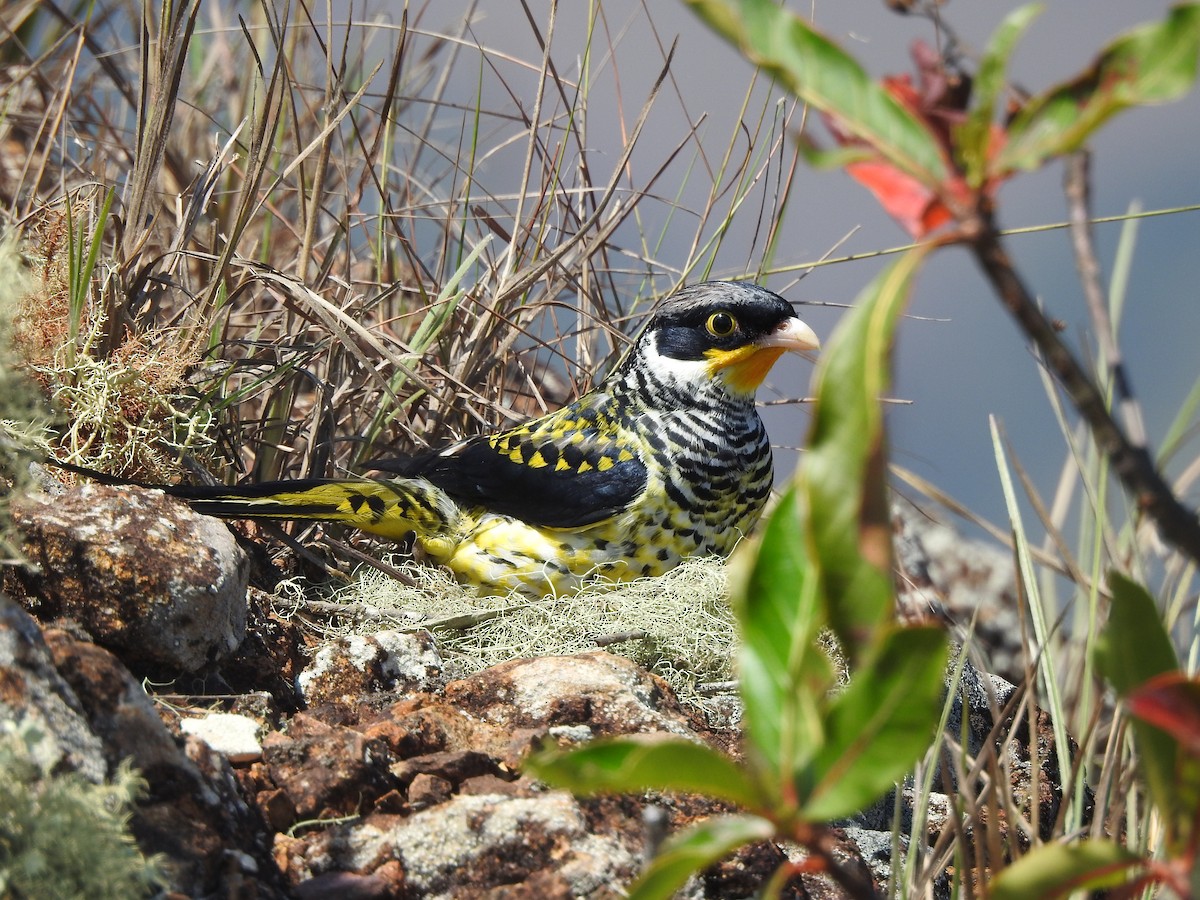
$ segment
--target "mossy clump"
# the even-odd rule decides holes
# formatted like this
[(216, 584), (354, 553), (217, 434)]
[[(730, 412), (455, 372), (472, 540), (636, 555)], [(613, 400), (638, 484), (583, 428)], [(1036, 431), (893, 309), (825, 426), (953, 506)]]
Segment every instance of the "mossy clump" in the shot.
[(443, 656), (463, 675), (515, 658), (576, 653), (601, 647), (625, 656), (666, 679), (683, 702), (705, 707), (710, 685), (732, 682), (736, 623), (727, 601), (726, 562), (715, 558), (691, 559), (662, 576), (615, 584), (602, 582), (570, 596), (533, 599), (521, 596), (479, 597), (471, 589), (457, 584), (444, 569), (392, 560), (414, 583), (406, 584), (377, 569), (364, 569), (354, 583), (338, 592), (335, 599), (349, 611), (357, 609), (377, 623), (381, 618), (434, 633)]
[(200, 362), (199, 354), (178, 337), (178, 329), (162, 328), (135, 331), (113, 311), (122, 308), (121, 287), (109, 260), (99, 259), (88, 280), (72, 288), (69, 262), (71, 241), (66, 214), (47, 209), (34, 219), (20, 244), (11, 240), (1, 270), (17, 273), (1, 299), (5, 326), (1, 335), (9, 370), (17, 370), (39, 387), (44, 407), (48, 400), (57, 414), (46, 434), (51, 454), (68, 463), (136, 480), (171, 481), (180, 475), (179, 459), (185, 454), (207, 463), (215, 453), (216, 413), (188, 385), (187, 376)]
[(0, 897), (100, 898), (133, 898), (146, 896), (164, 883), (157, 862), (142, 855), (128, 828), (131, 807), (146, 785), (128, 765), (122, 765), (111, 782), (95, 785), (76, 773), (55, 774), (38, 749), (44, 738), (35, 727), (0, 720)]

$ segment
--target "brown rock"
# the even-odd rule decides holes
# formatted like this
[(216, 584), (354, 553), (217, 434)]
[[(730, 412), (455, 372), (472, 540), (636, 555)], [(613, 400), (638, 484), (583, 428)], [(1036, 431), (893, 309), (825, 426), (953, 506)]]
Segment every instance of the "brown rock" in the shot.
[(263, 740), (263, 762), (272, 783), (286, 792), (300, 819), (343, 816), (369, 808), (374, 799), (396, 786), (388, 771), (391, 757), (383, 741), (369, 741), (360, 732), (345, 727), (328, 725), (306, 714), (297, 714), (287, 733), (274, 732)]
[(271, 829), (277, 832), (285, 831), (293, 825), (297, 819), (295, 807), (287, 793), (279, 788), (260, 792), (255, 796), (255, 802)]
[(386, 900), (400, 896), (397, 892), (397, 887), (386, 878), (376, 874), (362, 875), (346, 872), (331, 872), (300, 883), (294, 887), (293, 894), (296, 900)]
[[(527, 879), (517, 884), (500, 884), (480, 894), (488, 900), (573, 900), (580, 895), (575, 894), (569, 881), (556, 872), (537, 871)], [(601, 892), (599, 896), (603, 896), (605, 892)], [(620, 896), (615, 893), (611, 896)]]
[(454, 785), (448, 780), (432, 774), (422, 772), (414, 776), (408, 787), (408, 803), (414, 811), (438, 804), (448, 799), (453, 791)]
[(54, 498), (43, 495), (22, 497), (11, 504), (13, 519), (23, 535), (24, 552), (37, 568), (9, 567), (4, 585), (42, 621), (64, 618), (80, 623), (99, 644), (121, 653), (124, 663), (139, 672), (195, 672), (231, 654), (240, 643), (246, 630), (248, 560), (227, 528), (219, 520), (199, 515), (159, 491), (130, 487), (116, 488), (91, 484), (71, 489)]
[[(438, 709), (417, 708), (410, 700), (391, 707), (388, 718), (372, 724), (363, 732), (371, 739), (381, 738), (396, 756), (401, 758), (435, 752), (446, 749), (450, 742), (450, 733), (459, 729), (459, 723), (452, 720), (462, 717), (455, 714), (448, 716)], [(432, 704), (431, 698), (424, 698), (423, 703)]]
[(531, 782), (525, 779), (510, 781), (491, 774), (486, 774), (465, 779), (459, 786), (458, 793), (465, 795), (476, 795), (491, 794), (509, 796), (529, 796), (533, 794)]
[(586, 726), (595, 735), (621, 734), (648, 731), (664, 731), (691, 736), (686, 717), (665, 681), (646, 672), (630, 660), (602, 651), (592, 651), (573, 655), (514, 660), (446, 685), (446, 699), (494, 724), (522, 728)]
[(390, 772), (403, 787), (409, 785), (419, 773), (435, 775), (453, 785), (457, 785), (465, 779), (484, 774), (498, 774), (503, 770), (492, 757), (482, 752), (471, 750), (460, 750), (435, 753), (407, 759), (392, 765)]

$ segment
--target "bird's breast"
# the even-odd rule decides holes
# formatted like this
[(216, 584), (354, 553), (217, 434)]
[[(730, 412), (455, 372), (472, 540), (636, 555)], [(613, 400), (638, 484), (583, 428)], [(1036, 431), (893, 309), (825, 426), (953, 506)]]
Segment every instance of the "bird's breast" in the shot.
[(697, 416), (678, 419), (663, 430), (664, 444), (651, 477), (645, 504), (646, 512), (656, 516), (662, 540), (679, 548), (691, 541), (696, 546), (680, 556), (727, 555), (758, 519), (772, 487), (773, 471), (770, 444), (756, 414), (751, 421), (717, 423)]

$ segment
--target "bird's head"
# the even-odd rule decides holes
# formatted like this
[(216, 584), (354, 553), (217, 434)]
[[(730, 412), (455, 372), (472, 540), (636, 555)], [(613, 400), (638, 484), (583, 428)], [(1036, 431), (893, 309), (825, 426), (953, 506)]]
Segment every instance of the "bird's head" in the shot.
[(695, 385), (698, 390), (706, 384), (721, 383), (732, 395), (752, 396), (778, 358), (786, 351), (802, 353), (819, 349), (819, 340), (810, 327), (796, 316), (791, 305), (779, 295), (747, 282), (705, 282), (682, 290), (664, 302), (651, 318), (634, 351), (652, 370), (678, 383)]

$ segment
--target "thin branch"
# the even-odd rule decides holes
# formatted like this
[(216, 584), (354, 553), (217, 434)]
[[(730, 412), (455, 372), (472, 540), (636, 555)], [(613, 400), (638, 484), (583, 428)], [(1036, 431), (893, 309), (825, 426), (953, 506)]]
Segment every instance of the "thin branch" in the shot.
[(1115, 335), (1101, 279), (1100, 268), (1094, 251), (1090, 215), (1090, 153), (1082, 149), (1066, 158), (1064, 189), (1068, 202), (1073, 250), (1102, 359), (1108, 371), (1108, 382), (1114, 388), (1120, 415), (1131, 443), (1138, 447), (1147, 448), (1148, 442), (1140, 405), (1134, 397)]
[(879, 900), (880, 896), (876, 890), (870, 876), (865, 870), (865, 864), (853, 859), (845, 860), (845, 850), (836, 834), (826, 825), (801, 821), (793, 826), (793, 838), (804, 847), (811, 857), (819, 860), (824, 874), (828, 875), (852, 900)]
[(1109, 412), (1105, 397), (1047, 319), (1018, 275), (1003, 245), (990, 208), (980, 211), (966, 242), (1005, 306), (1029, 339), (1033, 342), (1087, 424), (1098, 446), (1109, 458), (1115, 473), (1135, 500), (1139, 509), (1157, 524), (1162, 537), (1195, 560), (1200, 562), (1200, 522), (1194, 512), (1182, 505), (1157, 469), (1145, 446), (1132, 442)]

